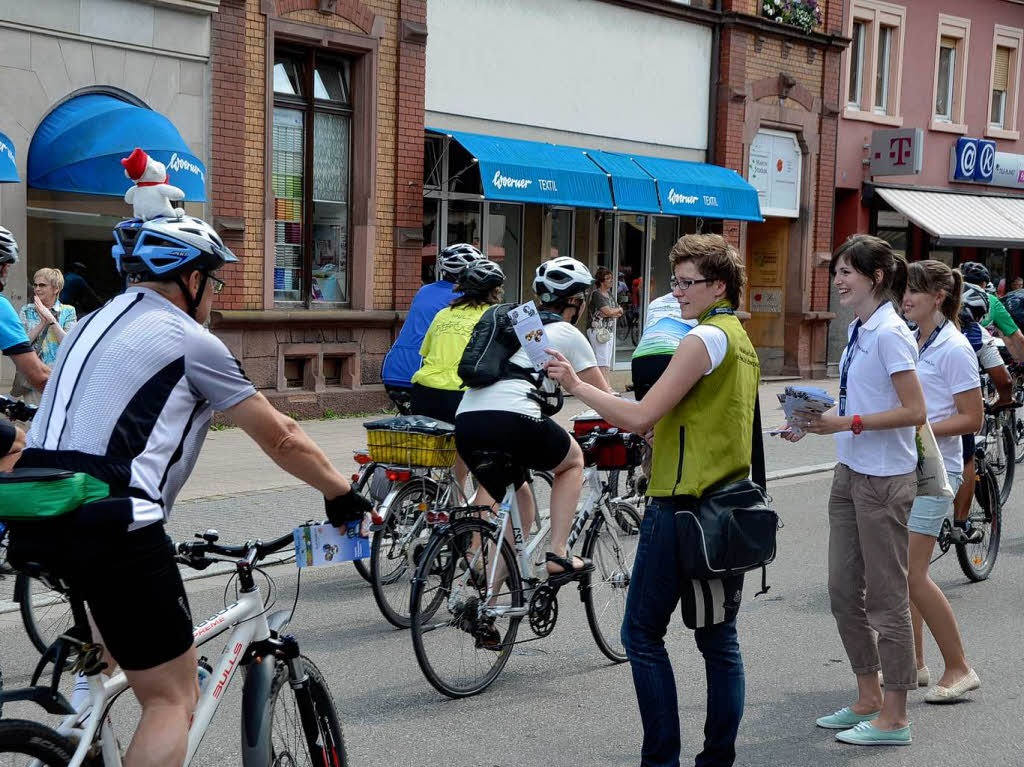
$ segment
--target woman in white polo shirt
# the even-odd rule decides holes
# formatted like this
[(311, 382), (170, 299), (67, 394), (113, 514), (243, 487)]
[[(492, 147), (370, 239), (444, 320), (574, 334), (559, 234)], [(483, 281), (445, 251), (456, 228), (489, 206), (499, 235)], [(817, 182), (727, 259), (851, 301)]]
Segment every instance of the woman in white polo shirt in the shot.
[[(906, 262), (881, 238), (855, 234), (836, 250), (830, 266), (841, 304), (857, 315), (849, 330), (849, 342), (840, 361), (841, 383), (839, 407), (823, 415), (802, 417), (792, 425), (815, 434), (835, 434), (838, 458), (829, 501), (829, 592), (832, 612), (857, 681), (858, 693), (855, 703), (817, 721), (819, 727), (840, 730), (837, 740), (858, 745), (910, 744), (911, 732), (906, 709), (907, 691), (918, 687), (908, 587), (908, 518), (916, 493), (915, 428), (927, 418), (924, 396), (915, 369), (918, 355), (916, 341), (893, 304), (903, 295), (906, 282)], [(878, 673), (882, 669), (886, 685), (883, 699)], [(799, 436), (787, 433), (784, 438), (794, 442)]]
[[(908, 285), (903, 300), (904, 316), (916, 324), (919, 353), (918, 374), (924, 391), (929, 418), (954, 494), (961, 483), (964, 464), (961, 435), (977, 433), (983, 422), (983, 405), (977, 357), (970, 342), (957, 326), (962, 285), (961, 273), (936, 260), (925, 260), (909, 265)], [(919, 686), (929, 686), (930, 676), (923, 657), (923, 623), (927, 623), (943, 656), (945, 672), (925, 698), (930, 703), (951, 703), (981, 685), (977, 675), (967, 663), (962, 640), (953, 611), (943, 593), (929, 576), (929, 565), (943, 522), (952, 510), (953, 498), (920, 496), (915, 499), (910, 516), (909, 582), (915, 641)]]

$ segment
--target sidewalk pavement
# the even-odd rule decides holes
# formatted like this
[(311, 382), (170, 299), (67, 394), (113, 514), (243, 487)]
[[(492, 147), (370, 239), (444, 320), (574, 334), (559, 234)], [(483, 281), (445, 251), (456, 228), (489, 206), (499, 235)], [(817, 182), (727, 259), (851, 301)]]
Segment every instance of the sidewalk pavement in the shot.
[[(178, 498), (178, 502), (211, 499), (296, 487), (303, 484), (273, 464), (244, 432), (235, 427), (210, 432), (194, 471)], [(375, 419), (375, 414), (369, 416), (301, 422), (301, 426), (317, 443), (343, 474), (348, 475), (357, 469), (351, 453), (366, 446), (363, 423)], [(769, 473), (795, 471), (802, 473), (804, 469), (829, 465), (835, 459), (831, 438), (811, 436), (792, 445), (774, 437), (765, 437), (766, 466)], [(832, 379), (815, 381), (791, 379), (775, 379), (762, 382), (760, 393), (763, 425), (765, 429), (781, 424), (783, 420), (775, 395), (789, 385), (811, 385), (823, 387), (834, 396), (838, 397), (838, 380)], [(555, 420), (567, 426), (571, 417), (587, 409), (582, 403), (569, 398)]]

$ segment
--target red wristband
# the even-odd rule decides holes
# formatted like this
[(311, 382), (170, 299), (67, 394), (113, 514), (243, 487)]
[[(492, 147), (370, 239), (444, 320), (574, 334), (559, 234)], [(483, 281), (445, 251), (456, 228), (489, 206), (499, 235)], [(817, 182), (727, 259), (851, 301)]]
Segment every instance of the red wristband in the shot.
[(860, 415), (855, 415), (852, 417), (851, 430), (854, 435), (858, 435), (862, 433), (864, 427)]

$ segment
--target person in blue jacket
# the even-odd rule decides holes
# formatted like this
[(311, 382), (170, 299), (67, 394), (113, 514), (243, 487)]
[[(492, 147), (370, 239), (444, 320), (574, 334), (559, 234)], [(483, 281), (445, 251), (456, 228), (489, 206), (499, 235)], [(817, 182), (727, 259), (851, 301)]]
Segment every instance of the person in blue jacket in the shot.
[(394, 344), (386, 356), (382, 367), (382, 380), (389, 395), (401, 406), (408, 403), (412, 387), (411, 377), (421, 367), (420, 349), (424, 338), (436, 314), (451, 303), (459, 295), (455, 290), (455, 281), (464, 269), (472, 263), (486, 258), (477, 248), (467, 243), (449, 245), (438, 256), (436, 269), (437, 281), (421, 287), (412, 301), (406, 320)]

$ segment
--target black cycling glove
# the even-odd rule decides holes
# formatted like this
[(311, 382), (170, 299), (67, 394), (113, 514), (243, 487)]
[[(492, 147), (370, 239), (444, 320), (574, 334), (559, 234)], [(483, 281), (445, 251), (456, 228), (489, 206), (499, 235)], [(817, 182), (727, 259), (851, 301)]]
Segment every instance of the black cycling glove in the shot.
[(328, 500), (325, 496), (325, 510), (329, 523), (336, 527), (342, 527), (350, 522), (362, 520), (364, 514), (373, 510), (372, 503), (353, 489), (347, 493)]

